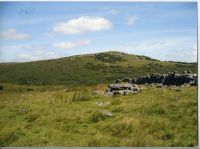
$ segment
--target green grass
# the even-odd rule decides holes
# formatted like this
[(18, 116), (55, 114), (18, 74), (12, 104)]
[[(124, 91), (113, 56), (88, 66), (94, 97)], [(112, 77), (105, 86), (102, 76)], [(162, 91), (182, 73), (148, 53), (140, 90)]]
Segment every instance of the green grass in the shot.
[(106, 52), (102, 53), (94, 54), (68, 57), (59, 59), (40, 61), (31, 62), (23, 63), (0, 63), (0, 83), (10, 83), (44, 85), (53, 85), (60, 84), (69, 86), (74, 85), (80, 86), (81, 85), (87, 85), (103, 83), (110, 83), (119, 78), (140, 76), (145, 74), (152, 73), (167, 73), (170, 71), (177, 71), (182, 72), (186, 70), (194, 72), (197, 72), (197, 63), (170, 62), (160, 61), (143, 56), (132, 55), (119, 52)]
[[(181, 90), (177, 92), (176, 88), (160, 88), (144, 86), (144, 90), (140, 93), (126, 96), (107, 97), (102, 94), (107, 86), (103, 84), (99, 85), (85, 87), (51, 86), (32, 86), (22, 85), (2, 84), (4, 88), (0, 93), (0, 146), (197, 146), (197, 87), (177, 87)], [(98, 111), (107, 110), (113, 113), (113, 117), (106, 117)], [(103, 107), (97, 106), (96, 102), (107, 102), (111, 103)], [(26, 109), (26, 112), (22, 112), (22, 109)]]

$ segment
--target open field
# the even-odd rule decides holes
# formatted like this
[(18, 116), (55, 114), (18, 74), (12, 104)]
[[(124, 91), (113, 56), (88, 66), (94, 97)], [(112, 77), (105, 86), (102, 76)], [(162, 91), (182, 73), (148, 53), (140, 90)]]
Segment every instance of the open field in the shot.
[[(0, 146), (197, 146), (197, 87), (188, 87), (184, 86), (178, 87), (169, 87), (157, 88), (154, 86), (143, 86), (144, 88), (141, 92), (132, 95), (108, 97), (103, 95), (107, 84), (96, 85), (85, 87), (70, 87), (58, 85), (59, 86), (40, 86), (24, 85), (2, 84), (4, 88), (0, 93)], [(101, 110), (106, 110), (111, 112), (112, 116), (108, 116), (102, 115)], [(96, 104), (97, 102), (108, 103), (101, 107)]]

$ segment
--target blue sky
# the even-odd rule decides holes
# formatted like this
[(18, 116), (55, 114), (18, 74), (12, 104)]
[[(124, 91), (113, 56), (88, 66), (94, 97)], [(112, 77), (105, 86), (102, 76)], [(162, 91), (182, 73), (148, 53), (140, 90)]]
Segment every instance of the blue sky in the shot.
[(80, 54), (94, 53), (106, 51), (119, 51), (131, 54), (144, 55), (161, 60), (166, 60), (192, 62), (196, 62), (197, 52), (197, 6), (196, 2), (110, 2), (0, 2), (0, 62), (18, 62), (31, 61), (64, 57)]

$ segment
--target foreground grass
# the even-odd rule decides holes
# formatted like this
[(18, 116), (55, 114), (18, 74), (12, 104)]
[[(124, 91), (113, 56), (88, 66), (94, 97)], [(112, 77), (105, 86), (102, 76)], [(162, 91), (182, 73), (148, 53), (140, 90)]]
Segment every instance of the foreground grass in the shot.
[[(144, 90), (137, 94), (126, 96), (106, 97), (102, 94), (106, 85), (102, 85), (80, 88), (69, 88), (62, 86), (44, 87), (4, 85), (4, 91), (0, 91), (0, 146), (197, 146), (197, 87), (160, 88), (150, 87), (145, 86)], [(103, 116), (99, 111), (104, 109), (112, 112), (113, 116), (109, 117)], [(102, 107), (97, 106), (96, 102), (107, 102), (108, 104)]]

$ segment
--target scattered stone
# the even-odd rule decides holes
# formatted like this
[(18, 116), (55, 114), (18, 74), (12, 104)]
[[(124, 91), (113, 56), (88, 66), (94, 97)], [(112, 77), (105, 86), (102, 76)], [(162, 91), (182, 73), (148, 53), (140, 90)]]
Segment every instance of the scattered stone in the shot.
[(140, 87), (140, 90), (144, 90), (144, 87)]
[(157, 84), (156, 88), (162, 88), (164, 86), (161, 84)]
[(113, 91), (113, 95), (122, 95), (121, 92), (117, 91)]
[(114, 115), (109, 111), (107, 110), (101, 110), (100, 113), (101, 111), (102, 115), (111, 117), (112, 116)]
[(102, 107), (106, 106), (110, 104), (110, 102), (96, 102), (97, 106)]
[(134, 92), (130, 90), (124, 90), (124, 94), (127, 95), (135, 93), (136, 92)]
[(29, 111), (27, 110), (29, 109), (23, 108), (19, 111), (22, 113), (27, 113)]
[(118, 92), (122, 95), (124, 95), (124, 90), (121, 90)]
[(103, 94), (103, 92), (99, 90), (96, 90), (91, 93), (95, 96), (99, 96)]
[(107, 91), (106, 89), (105, 95), (108, 96), (113, 96), (114, 95), (113, 92)]

